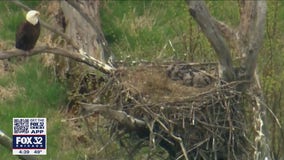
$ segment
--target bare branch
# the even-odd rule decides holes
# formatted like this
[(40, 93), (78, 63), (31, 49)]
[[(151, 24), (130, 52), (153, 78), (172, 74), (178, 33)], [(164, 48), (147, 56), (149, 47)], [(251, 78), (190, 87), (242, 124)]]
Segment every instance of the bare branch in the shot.
[[(12, 139), (5, 134), (5, 133), (0, 130), (0, 145), (4, 146), (7, 149), (11, 151), (12, 149)], [(34, 156), (24, 155), (18, 155), (19, 159), (24, 160), (39, 160), (39, 158)]]
[(235, 74), (233, 70), (232, 61), (230, 51), (219, 30), (216, 26), (203, 0), (195, 1), (197, 0), (188, 0), (190, 15), (194, 18), (201, 28), (203, 32), (208, 39), (214, 49), (216, 53), (221, 66), (220, 71), (221, 69), (221, 74), (226, 81), (231, 81), (235, 80)]
[(133, 129), (145, 128), (146, 130), (147, 125), (145, 124), (147, 123), (142, 120), (138, 119), (132, 116), (127, 114), (127, 113), (123, 111), (119, 111), (113, 110), (108, 106), (108, 107), (104, 105), (98, 104), (83, 104), (83, 108), (89, 112), (99, 112), (104, 116), (117, 121), (125, 126), (126, 126)]
[(95, 68), (104, 73), (109, 74), (111, 73), (116, 69), (112, 67), (90, 56), (86, 53), (80, 50), (79, 53), (72, 53), (69, 51), (65, 49), (57, 47), (41, 46), (35, 48), (29, 52), (27, 52), (20, 50), (15, 50), (15, 49), (7, 51), (0, 51), (0, 59), (7, 59), (12, 57), (23, 56), (31, 56), (42, 53), (50, 53), (66, 57), (70, 58), (78, 62), (80, 62), (88, 65)]
[[(82, 55), (78, 58), (77, 56), (72, 56), (69, 54), (64, 54), (62, 55), (62, 53), (67, 53), (69, 52), (65, 50), (62, 52), (62, 48), (42, 48), (35, 49), (29, 54), (32, 55), (37, 54), (41, 52), (42, 49), (46, 52), (48, 52), (56, 54), (71, 58), (79, 62), (82, 62), (88, 65), (96, 68), (104, 73), (110, 73), (110, 71), (114, 70), (114, 68), (101, 61), (96, 59), (88, 55), (92, 55), (93, 54), (88, 54), (81, 48), (79, 46), (74, 40), (66, 34), (55, 28), (51, 26), (47, 23), (42, 20), (40, 20), (41, 25), (47, 29), (61, 36), (71, 45)], [(98, 33), (102, 42), (104, 52), (106, 52), (107, 48), (105, 46), (107, 43), (105, 39), (104, 38), (103, 33), (99, 32), (102, 30), (98, 30), (94, 21), (91, 20), (87, 15), (82, 12), (77, 8), (82, 17), (86, 17), (85, 18), (89, 24), (90, 23), (93, 28), (96, 29), (96, 33)], [(30, 10), (32, 9), (22, 3), (18, 0), (12, 0), (13, 3), (26, 10)], [(1, 60), (1, 56), (5, 59), (10, 57), (13, 56), (19, 56), (23, 53), (17, 52), (16, 54), (8, 55), (2, 54), (0, 57)], [(79, 6), (74, 5), (74, 6), (79, 7)]]
[(239, 42), (238, 44), (239, 40), (238, 33), (236, 29), (230, 27), (223, 22), (220, 21), (212, 17), (212, 20), (216, 26), (222, 34), (222, 35), (228, 42), (230, 46), (230, 47), (235, 48), (239, 51), (240, 54), (239, 47), (240, 49), (239, 44)]
[(223, 22), (220, 21), (212, 17), (212, 20), (213, 22), (222, 34), (226, 40), (228, 40), (232, 42), (235, 40), (235, 30), (231, 28)]
[(6, 148), (10, 150), (12, 149), (12, 139), (6, 135), (0, 130), (0, 144)]

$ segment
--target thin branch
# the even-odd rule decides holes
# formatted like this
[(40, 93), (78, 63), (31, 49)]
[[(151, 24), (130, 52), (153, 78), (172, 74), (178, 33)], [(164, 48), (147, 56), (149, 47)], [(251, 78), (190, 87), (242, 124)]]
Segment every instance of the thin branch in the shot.
[(220, 67), (221, 75), (225, 80), (230, 82), (231, 81), (235, 80), (235, 74), (233, 68), (232, 60), (230, 50), (221, 34), (221, 33), (215, 24), (212, 20), (212, 17), (209, 12), (203, 0), (195, 1), (197, 0), (188, 0), (189, 8), (189, 10), (191, 15), (199, 25), (201, 29), (211, 44), (215, 51), (217, 55), (218, 59), (220, 63)]
[(174, 133), (167, 128), (159, 119), (156, 119), (156, 120), (165, 131), (169, 133), (167, 134), (170, 134), (173, 139), (179, 143), (184, 157), (186, 160), (189, 160), (185, 147), (183, 143), (183, 141), (181, 137), (174, 135)]
[[(12, 149), (12, 139), (5, 134), (5, 133), (0, 130), (0, 145), (4, 146), (7, 149), (11, 151)], [(19, 159), (24, 160), (39, 160), (39, 158), (34, 156), (24, 155), (18, 155)]]
[[(49, 24), (42, 20), (40, 20), (40, 22), (41, 26), (42, 26), (51, 31), (61, 36), (65, 39), (66, 39), (67, 43), (68, 43), (74, 47), (75, 49), (79, 50), (80, 48), (76, 42), (71, 38), (69, 36), (62, 32), (60, 30), (53, 27), (49, 25)], [(16, 5), (22, 8), (27, 11), (32, 9), (28, 7), (18, 0), (11, 0), (11, 2), (12, 2)]]
[(228, 42), (231, 48), (233, 48), (237, 49), (239, 54), (240, 54), (239, 56), (241, 56), (241, 54), (239, 53), (241, 53), (239, 43), (239, 37), (240, 39), (239, 35), (238, 30), (230, 27), (223, 22), (220, 21), (212, 17), (212, 20), (213, 22), (222, 34), (222, 35)]
[(217, 26), (220, 32), (221, 32), (225, 39), (229, 40), (230, 42), (234, 42), (236, 37), (235, 36), (235, 32), (236, 32), (235, 30), (231, 28), (223, 22), (220, 21), (214, 18), (212, 18), (213, 23)]
[(282, 130), (281, 124), (279, 120), (275, 114), (269, 106), (260, 98), (255, 95), (250, 94), (248, 95), (252, 96), (252, 98), (256, 100), (257, 102), (258, 100), (258, 103), (264, 106), (269, 112), (270, 113), (277, 124), (280, 130), (281, 129)]
[(125, 126), (126, 126), (133, 129), (139, 129), (143, 128), (147, 129), (147, 126), (145, 121), (138, 119), (132, 116), (127, 114), (126, 112), (122, 111), (118, 111), (110, 109), (110, 107), (106, 107), (105, 105), (97, 104), (83, 104), (83, 108), (89, 112), (99, 112), (104, 116), (117, 121)]
[(78, 62), (80, 62), (88, 65), (95, 68), (104, 73), (109, 74), (116, 70), (112, 67), (90, 56), (86, 53), (81, 50), (80, 49), (79, 54), (77, 53), (72, 53), (69, 51), (65, 49), (57, 47), (44, 46), (40, 46), (35, 48), (29, 52), (26, 52), (21, 50), (15, 49), (7, 51), (0, 51), (0, 58), (1, 60), (19, 56), (32, 56), (37, 54), (46, 53), (50, 53), (70, 58)]
[(4, 133), (0, 130), (0, 144), (6, 148), (10, 150), (12, 149), (12, 139), (9, 137)]

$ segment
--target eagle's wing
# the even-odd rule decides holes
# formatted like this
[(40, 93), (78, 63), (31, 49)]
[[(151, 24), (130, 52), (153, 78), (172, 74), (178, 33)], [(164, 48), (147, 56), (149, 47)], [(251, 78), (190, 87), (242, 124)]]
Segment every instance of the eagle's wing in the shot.
[(25, 41), (27, 35), (27, 32), (25, 30), (25, 26), (24, 24), (26, 23), (22, 23), (19, 27), (16, 33), (16, 48), (17, 48), (21, 49), (25, 44), (24, 45)]

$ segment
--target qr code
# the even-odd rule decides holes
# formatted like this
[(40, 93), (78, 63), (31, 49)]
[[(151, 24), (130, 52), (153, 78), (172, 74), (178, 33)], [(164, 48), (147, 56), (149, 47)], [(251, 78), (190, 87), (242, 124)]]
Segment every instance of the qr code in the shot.
[(25, 118), (14, 118), (13, 120), (13, 124), (14, 134), (28, 134), (29, 132), (29, 119)]

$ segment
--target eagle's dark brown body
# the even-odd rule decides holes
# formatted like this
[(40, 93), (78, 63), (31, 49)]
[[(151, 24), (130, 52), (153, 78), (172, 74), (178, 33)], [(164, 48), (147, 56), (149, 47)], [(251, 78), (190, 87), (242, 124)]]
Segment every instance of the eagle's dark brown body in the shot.
[(39, 21), (36, 25), (33, 25), (27, 21), (24, 22), (24, 23), (20, 25), (17, 31), (16, 36), (16, 43), (15, 47), (22, 50), (27, 51), (33, 49), (37, 41), (40, 34), (40, 25)]

